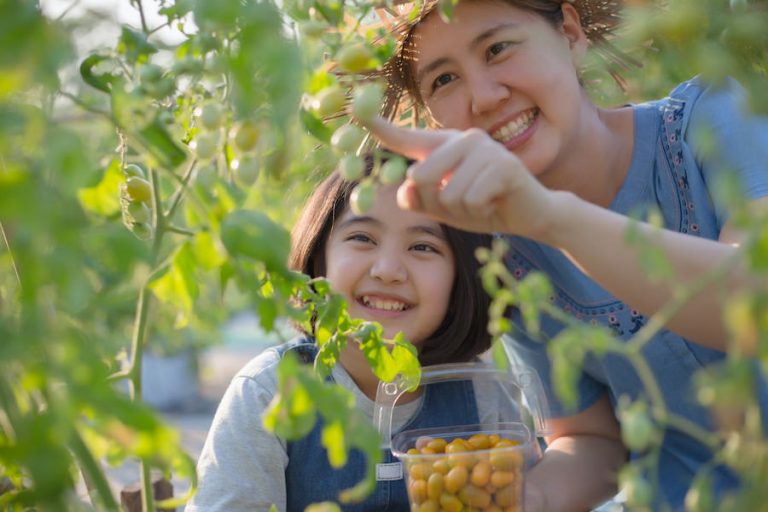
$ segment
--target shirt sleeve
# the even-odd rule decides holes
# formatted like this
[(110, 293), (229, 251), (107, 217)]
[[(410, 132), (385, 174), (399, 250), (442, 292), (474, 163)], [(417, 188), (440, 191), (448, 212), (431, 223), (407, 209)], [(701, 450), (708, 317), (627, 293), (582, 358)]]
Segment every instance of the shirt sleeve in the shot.
[(276, 389), (275, 371), (276, 357), (275, 361), (256, 372), (243, 370), (233, 380), (224, 395), (215, 415), (198, 463), (199, 488), (185, 508), (186, 512), (204, 511), (209, 512), (268, 511), (273, 504), (281, 511), (286, 510), (286, 494), (285, 471), (288, 461), (285, 443), (262, 427), (262, 415), (272, 399)]
[(736, 81), (730, 79), (723, 85), (705, 87), (698, 81), (703, 90), (692, 107), (686, 138), (692, 149), (694, 157), (701, 170), (714, 203), (718, 224), (722, 227), (728, 219), (728, 205), (722, 193), (727, 188), (721, 178), (732, 177), (746, 200), (752, 200), (768, 196), (768, 117), (753, 114), (749, 110), (746, 92)]

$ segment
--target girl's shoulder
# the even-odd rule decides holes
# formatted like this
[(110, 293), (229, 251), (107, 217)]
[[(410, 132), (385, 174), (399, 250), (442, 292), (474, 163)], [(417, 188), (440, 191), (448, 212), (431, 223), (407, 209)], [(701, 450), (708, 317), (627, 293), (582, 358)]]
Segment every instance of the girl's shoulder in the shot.
[(290, 341), (266, 349), (243, 366), (236, 375), (235, 378), (244, 378), (254, 380), (261, 380), (267, 376), (272, 376), (276, 373), (276, 369), (279, 362), (286, 353), (290, 351), (298, 352), (297, 353), (301, 359), (312, 358), (306, 362), (313, 360), (316, 353), (316, 346), (312, 340), (304, 336), (298, 336)]

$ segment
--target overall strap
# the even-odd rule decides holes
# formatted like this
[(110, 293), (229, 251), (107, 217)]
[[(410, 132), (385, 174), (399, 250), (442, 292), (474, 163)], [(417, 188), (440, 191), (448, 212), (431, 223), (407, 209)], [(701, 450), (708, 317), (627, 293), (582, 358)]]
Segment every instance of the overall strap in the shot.
[(699, 223), (696, 218), (693, 198), (689, 184), (689, 171), (694, 172), (686, 167), (683, 144), (688, 121), (689, 113), (686, 109), (690, 94), (698, 92), (684, 87), (675, 90), (663, 103), (661, 107), (662, 119), (662, 133), (661, 142), (672, 176), (675, 181), (681, 216), (679, 229), (681, 233), (699, 235)]
[(314, 364), (314, 361), (319, 351), (318, 347), (311, 338), (302, 336), (276, 347), (274, 347), (281, 359), (286, 353), (291, 352), (295, 353), (304, 364)]

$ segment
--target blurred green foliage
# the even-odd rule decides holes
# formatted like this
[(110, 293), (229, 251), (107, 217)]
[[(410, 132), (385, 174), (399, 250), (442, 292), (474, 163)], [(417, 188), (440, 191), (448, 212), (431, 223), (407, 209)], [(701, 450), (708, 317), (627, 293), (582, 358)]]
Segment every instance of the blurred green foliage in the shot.
[[(0, 475), (10, 478), (12, 489), (0, 495), (0, 510), (80, 510), (74, 489), (76, 467), (82, 471), (96, 509), (118, 510), (101, 468), (129, 457), (140, 460), (146, 490), (151, 467), (194, 480), (194, 463), (179, 445), (178, 435), (141, 402), (141, 355), (144, 349), (168, 353), (215, 343), (220, 325), (236, 307), (254, 311), (267, 331), (281, 318), (305, 325), (317, 317), (319, 375), (326, 374), (347, 342), (357, 338), (380, 379), (404, 372), (418, 380), (419, 371), (413, 347), (404, 339), (384, 340), (377, 326), (348, 318), (343, 301), (321, 280), (313, 282), (285, 268), (289, 227), (305, 195), (333, 167), (339, 155), (327, 144), (344, 119), (339, 115), (350, 80), (333, 72), (332, 59), (351, 44), (375, 44), (372, 62), (384, 62), (394, 48), (384, 29), (363, 29), (354, 21), (372, 20), (372, 3), (296, 0), (279, 5), (266, 0), (158, 0), (161, 26), (147, 26), (145, 12), (151, 1), (131, 0), (142, 22), (137, 27), (121, 24), (109, 46), (75, 51), (76, 35), (96, 22), (86, 18), (48, 19), (34, 1), (4, 0), (0, 2), (0, 369)], [(768, 113), (768, 95), (764, 91), (768, 61), (768, 7), (764, 1), (670, 0), (662, 6), (636, 1), (627, 12), (627, 31), (614, 43), (644, 67), (624, 70), (626, 92), (615, 87), (598, 58), (585, 74), (585, 85), (599, 101), (610, 104), (664, 95), (678, 82), (700, 72), (715, 82), (732, 74), (746, 87), (754, 109)], [(342, 464), (349, 447), (359, 447), (375, 462), (379, 443), (371, 427), (358, 419), (348, 396), (288, 358), (279, 375), (283, 387), (293, 389), (271, 411), (266, 424), (286, 437), (302, 435), (319, 414), (326, 419), (325, 441), (333, 464)], [(494, 295), (492, 330), (499, 335), (510, 328), (502, 313), (510, 304), (520, 307), (533, 333), (541, 314), (559, 315), (548, 306), (548, 283), (537, 275), (519, 283), (505, 273), (499, 248), (487, 254), (484, 282)], [(756, 510), (766, 501), (767, 445), (752, 423), (734, 423), (722, 432), (724, 459), (748, 476), (744, 493), (725, 505), (730, 510)], [(587, 352), (621, 351), (642, 369), (641, 341), (623, 350), (604, 330), (576, 324), (551, 346), (559, 388), (569, 399), (570, 384)], [(749, 380), (744, 377), (745, 360), (736, 349), (725, 365), (701, 376), (699, 400), (715, 409), (736, 404), (747, 417), (755, 411)], [(735, 299), (727, 314), (736, 343), (753, 344), (768, 361), (768, 322), (765, 291)], [(764, 216), (736, 212), (744, 228), (753, 234), (748, 254), (756, 273), (768, 268), (768, 224)], [(633, 442), (654, 446), (657, 440), (647, 420), (660, 421), (652, 393), (649, 404), (627, 404), (623, 412), (634, 429)], [(630, 467), (623, 477), (638, 505), (654, 490)], [(704, 476), (692, 490), (690, 510), (708, 510)], [(371, 465), (366, 479), (341, 498), (359, 499), (373, 483)], [(179, 43), (168, 43), (158, 35), (169, 26), (182, 36)], [(329, 87), (341, 92), (340, 103), (329, 106)], [(236, 137), (244, 124), (251, 126), (250, 139)], [(155, 510), (151, 495), (145, 491), (145, 510)], [(120, 380), (130, 381), (130, 394), (118, 390)], [(661, 264), (649, 253), (648, 267), (658, 270)]]

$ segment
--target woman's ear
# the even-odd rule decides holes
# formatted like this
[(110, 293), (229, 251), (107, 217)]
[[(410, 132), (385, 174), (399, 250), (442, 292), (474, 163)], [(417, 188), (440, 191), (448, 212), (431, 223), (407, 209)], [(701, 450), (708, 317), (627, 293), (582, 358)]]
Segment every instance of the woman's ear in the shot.
[(568, 39), (574, 64), (578, 67), (585, 57), (589, 42), (581, 25), (580, 17), (575, 7), (568, 1), (564, 1), (561, 5), (563, 20), (561, 31), (566, 38)]

